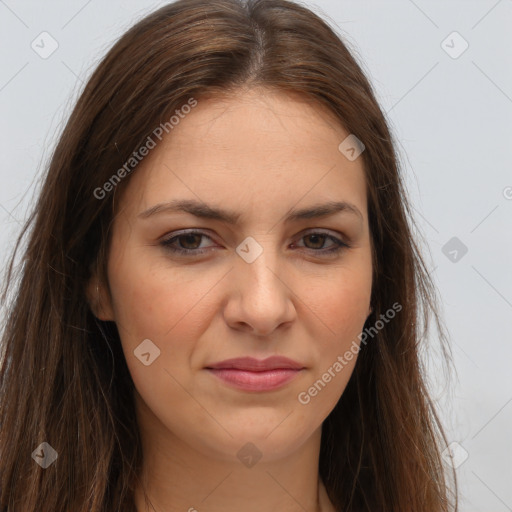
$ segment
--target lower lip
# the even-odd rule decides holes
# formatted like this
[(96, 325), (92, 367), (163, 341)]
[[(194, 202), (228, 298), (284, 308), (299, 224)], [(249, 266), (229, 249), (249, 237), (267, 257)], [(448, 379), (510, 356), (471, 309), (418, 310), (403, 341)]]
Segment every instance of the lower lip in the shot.
[(301, 370), (289, 369), (277, 369), (265, 371), (252, 371), (233, 369), (207, 369), (213, 374), (225, 382), (240, 389), (248, 391), (269, 391), (277, 389), (283, 386), (299, 374)]

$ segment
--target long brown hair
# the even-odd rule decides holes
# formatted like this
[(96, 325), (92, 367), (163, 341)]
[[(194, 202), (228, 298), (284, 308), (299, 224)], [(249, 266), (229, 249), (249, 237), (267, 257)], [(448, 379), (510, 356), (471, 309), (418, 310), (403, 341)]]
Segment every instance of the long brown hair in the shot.
[[(135, 511), (133, 492), (141, 467), (142, 451), (132, 397), (134, 388), (124, 357), (115, 323), (98, 321), (91, 312), (86, 293), (87, 283), (96, 271), (105, 280), (110, 228), (115, 211), (115, 199), (129, 181), (129, 172), (121, 173), (123, 179), (98, 193), (160, 124), (191, 99), (224, 94), (236, 95), (240, 88), (258, 86), (298, 94), (328, 108), (345, 128), (365, 144), (364, 163), (373, 254), (372, 308), (366, 326), (373, 326), (395, 302), (403, 307), (361, 350), (352, 376), (338, 403), (323, 425), (319, 472), (337, 511), (446, 512), (457, 508), (456, 479), (452, 471), (454, 490), (449, 486), (440, 451), (448, 444), (428, 390), (421, 353), (430, 319), (435, 318), (446, 361), (445, 333), (439, 318), (436, 291), (412, 233), (413, 219), (400, 173), (397, 153), (385, 118), (362, 69), (333, 28), (307, 8), (285, 0), (179, 0), (160, 9), (138, 22), (117, 41), (87, 82), (52, 155), (38, 200), (19, 238), (7, 272), (3, 301), (7, 313), (3, 329), (0, 377), (0, 512), (90, 512)], [(43, 470), (30, 455), (44, 441), (57, 451), (58, 461)], [(24, 252), (20, 266), (15, 261), (21, 248)]]

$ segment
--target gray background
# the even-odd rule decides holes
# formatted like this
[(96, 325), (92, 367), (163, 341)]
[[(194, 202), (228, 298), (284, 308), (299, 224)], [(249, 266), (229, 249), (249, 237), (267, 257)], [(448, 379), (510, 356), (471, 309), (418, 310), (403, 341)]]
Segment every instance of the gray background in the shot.
[[(461, 512), (512, 512), (512, 440), (512, 373), (509, 366), (512, 359), (512, 274), (509, 267), (512, 260), (512, 0), (448, 1), (407, 0), (379, 1), (318, 0), (306, 4), (332, 21), (357, 55), (374, 86), (399, 144), (416, 219), (428, 245), (423, 248), (441, 295), (444, 318), (450, 334), (456, 372), (455, 379), (447, 382), (440, 364), (433, 335), (427, 362), (433, 395), (438, 403), (450, 442), (455, 442), (453, 454), (461, 489)], [(38, 177), (47, 162), (58, 135), (84, 81), (114, 41), (142, 15), (167, 2), (105, 0), (44, 1), (0, 0), (0, 109), (1, 113), (0, 138), (0, 256), (3, 266), (36, 189)], [(44, 60), (31, 47), (32, 41), (42, 46), (40, 33), (46, 30), (59, 45), (56, 51)], [(48, 50), (52, 41), (45, 39), (44, 48)], [(469, 47), (459, 56), (466, 40)]]

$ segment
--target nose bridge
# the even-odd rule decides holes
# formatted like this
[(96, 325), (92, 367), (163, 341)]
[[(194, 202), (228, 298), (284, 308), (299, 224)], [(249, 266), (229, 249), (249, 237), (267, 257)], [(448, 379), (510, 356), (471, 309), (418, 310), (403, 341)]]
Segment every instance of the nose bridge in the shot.
[[(279, 260), (279, 252), (275, 247), (275, 237), (267, 236), (257, 239), (248, 236), (236, 249), (238, 256), (232, 278), (235, 280), (238, 300), (234, 301), (239, 305), (230, 311), (237, 311), (236, 320), (249, 325), (255, 330), (261, 333), (269, 333), (281, 323), (291, 319), (292, 306), (289, 302), (288, 289), (284, 283), (285, 279), (279, 275), (281, 266)], [(230, 315), (232, 321), (235, 318)]]
[(269, 291), (277, 285), (276, 280), (280, 283), (276, 275), (276, 270), (278, 266), (278, 252), (273, 246), (274, 242), (272, 236), (259, 237), (259, 241), (249, 235), (236, 249), (239, 259), (237, 266), (240, 273), (240, 284), (245, 288), (247, 284), (252, 289), (252, 293), (258, 294)]

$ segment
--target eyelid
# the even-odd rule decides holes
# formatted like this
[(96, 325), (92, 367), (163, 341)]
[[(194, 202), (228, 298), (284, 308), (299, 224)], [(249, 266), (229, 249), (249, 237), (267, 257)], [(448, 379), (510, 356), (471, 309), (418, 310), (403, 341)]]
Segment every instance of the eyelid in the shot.
[[(333, 245), (329, 248), (319, 249), (312, 249), (302, 246), (307, 252), (315, 254), (325, 257), (332, 256), (336, 256), (343, 251), (352, 247), (351, 243), (344, 234), (323, 228), (309, 228), (297, 234), (299, 240), (311, 234), (322, 235), (331, 240)], [(177, 255), (189, 256), (192, 257), (201, 255), (209, 251), (211, 247), (191, 249), (185, 249), (177, 247), (173, 247), (171, 243), (183, 236), (190, 235), (195, 235), (206, 238), (214, 241), (213, 237), (208, 234), (209, 229), (199, 228), (190, 228), (166, 234), (160, 241), (160, 244), (166, 249)]]
[[(339, 238), (340, 240), (348, 245), (350, 242), (349, 238), (345, 235), (335, 230), (331, 230), (324, 228), (308, 228), (296, 234), (296, 238), (301, 238), (310, 234), (322, 234), (327, 236), (331, 236), (335, 238)], [(181, 236), (192, 234), (200, 235), (211, 240), (215, 239), (209, 234), (209, 230), (205, 228), (188, 228), (186, 229), (180, 230), (166, 234), (159, 240), (164, 241), (168, 241)]]
[(337, 231), (333, 230), (329, 230), (321, 228), (308, 228), (297, 235), (299, 240), (302, 238), (311, 234), (316, 234), (325, 235), (326, 237), (330, 237), (334, 239), (338, 239), (342, 243), (348, 247), (349, 243), (348, 237), (341, 233)]
[(214, 240), (212, 236), (209, 234), (209, 230), (202, 228), (190, 228), (171, 232), (161, 237), (160, 242), (167, 242), (174, 239), (184, 236), (189, 235), (199, 235), (205, 238), (209, 238), (210, 240)]

